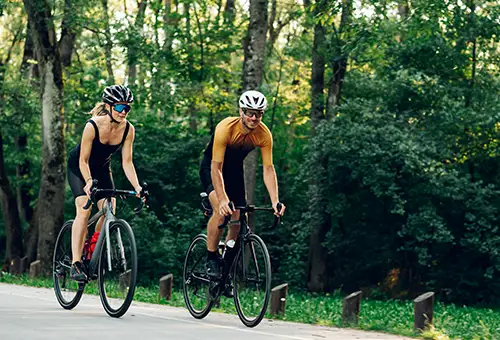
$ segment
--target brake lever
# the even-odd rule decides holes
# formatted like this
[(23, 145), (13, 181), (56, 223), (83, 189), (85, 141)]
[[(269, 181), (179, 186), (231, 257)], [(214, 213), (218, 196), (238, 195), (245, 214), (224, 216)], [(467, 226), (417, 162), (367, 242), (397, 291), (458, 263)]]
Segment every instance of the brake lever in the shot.
[[(220, 229), (222, 229), (226, 227), (229, 222), (231, 218), (231, 215), (228, 215), (224, 217), (224, 222), (220, 225), (217, 227)], [(233, 202), (229, 202), (228, 204), (231, 210), (233, 211), (235, 210)]]
[(224, 217), (224, 222), (220, 225), (217, 227), (220, 229), (224, 229), (226, 227), (230, 220), (231, 216), (232, 215), (228, 215)]
[[(276, 227), (280, 224), (281, 220), (281, 216), (278, 216), (274, 215), (275, 219), (273, 225), (273, 229), (278, 228)], [(278, 202), (276, 207), (278, 211), (281, 211), (283, 205), (279, 202)]]
[(85, 206), (83, 208), (84, 210), (88, 210), (92, 204), (94, 197), (95, 199), (95, 194), (97, 190), (97, 185), (98, 181), (97, 179), (93, 179), (91, 189), (91, 193), (90, 197), (87, 202)]
[(146, 203), (146, 202), (149, 197), (149, 192), (147, 189), (147, 184), (148, 183), (144, 182), (142, 184), (142, 189), (140, 193), (139, 192), (140, 198), (140, 203), (138, 207), (134, 208), (134, 212), (135, 214), (139, 214), (143, 209), (144, 207), (149, 208), (149, 207)]

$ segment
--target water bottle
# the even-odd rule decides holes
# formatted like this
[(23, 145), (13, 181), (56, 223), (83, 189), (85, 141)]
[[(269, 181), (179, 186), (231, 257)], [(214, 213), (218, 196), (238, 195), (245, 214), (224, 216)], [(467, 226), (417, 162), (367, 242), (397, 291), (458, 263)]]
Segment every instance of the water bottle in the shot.
[(227, 241), (226, 246), (224, 250), (223, 257), (224, 258), (228, 250), (230, 251), (233, 247), (234, 249), (235, 241), (236, 240), (231, 239)]

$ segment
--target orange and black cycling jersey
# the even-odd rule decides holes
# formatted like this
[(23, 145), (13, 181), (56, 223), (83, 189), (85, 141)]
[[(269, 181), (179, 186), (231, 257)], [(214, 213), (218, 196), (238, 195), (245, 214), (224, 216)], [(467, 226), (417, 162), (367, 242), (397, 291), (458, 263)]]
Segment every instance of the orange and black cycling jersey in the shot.
[(272, 153), (272, 134), (265, 124), (261, 122), (256, 128), (248, 133), (243, 128), (240, 117), (228, 117), (221, 121), (217, 126), (210, 142), (205, 151), (205, 156), (214, 161), (222, 163), (227, 163), (224, 161), (235, 162), (242, 162), (249, 152), (257, 147), (261, 147), (262, 158), (264, 166), (273, 164)]

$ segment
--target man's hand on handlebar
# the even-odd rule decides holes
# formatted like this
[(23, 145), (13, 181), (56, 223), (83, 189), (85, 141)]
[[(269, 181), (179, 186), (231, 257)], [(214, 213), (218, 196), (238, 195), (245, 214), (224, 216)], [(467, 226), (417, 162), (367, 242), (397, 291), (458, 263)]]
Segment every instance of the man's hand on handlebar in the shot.
[(223, 216), (231, 216), (234, 211), (234, 206), (232, 202), (228, 202), (230, 201), (228, 199), (224, 199), (220, 201), (219, 206), (219, 214)]

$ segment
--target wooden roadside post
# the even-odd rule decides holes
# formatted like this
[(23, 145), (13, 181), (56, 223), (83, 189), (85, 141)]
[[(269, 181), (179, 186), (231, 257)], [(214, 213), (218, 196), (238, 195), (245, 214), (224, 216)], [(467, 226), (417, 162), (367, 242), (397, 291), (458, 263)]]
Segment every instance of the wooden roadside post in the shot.
[(270, 314), (273, 315), (280, 315), (278, 314), (284, 315), (285, 313), (286, 304), (286, 300), (288, 289), (288, 285), (289, 284), (285, 283), (280, 285), (273, 288), (271, 292), (271, 309)]
[(357, 323), (359, 319), (360, 308), (360, 304), (362, 296), (362, 291), (358, 291), (346, 296), (343, 300), (343, 308), (342, 319), (344, 324)]
[(427, 292), (417, 297), (414, 301), (414, 327), (416, 331), (423, 331), (427, 325), (432, 325), (433, 321), (434, 292)]
[(40, 260), (36, 260), (30, 264), (30, 269), (29, 276), (32, 278), (36, 278), (40, 276), (41, 268), (41, 262)]
[(170, 300), (172, 295), (173, 279), (173, 274), (168, 274), (160, 278), (159, 290), (159, 294), (161, 298), (165, 298), (166, 300)]

